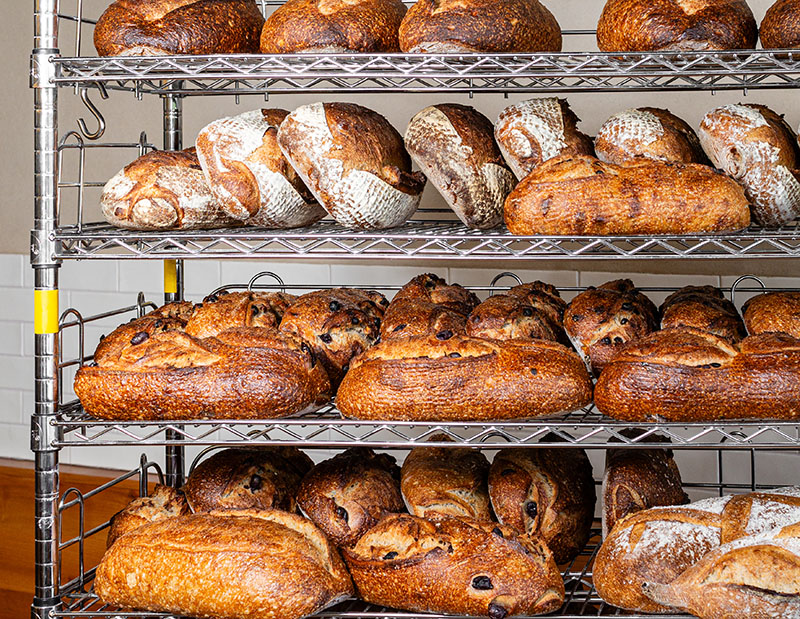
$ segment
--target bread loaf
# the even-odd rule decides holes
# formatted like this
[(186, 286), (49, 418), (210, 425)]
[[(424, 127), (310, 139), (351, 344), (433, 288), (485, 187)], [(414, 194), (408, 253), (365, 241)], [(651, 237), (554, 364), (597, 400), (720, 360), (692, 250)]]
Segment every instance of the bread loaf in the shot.
[(156, 484), (151, 495), (134, 499), (122, 510), (116, 513), (111, 519), (107, 541), (107, 547), (111, 546), (119, 537), (145, 524), (165, 519), (189, 514), (191, 511), (182, 493), (172, 487)]
[(259, 39), (264, 20), (255, 0), (115, 0), (103, 13), (94, 28), (94, 44), (100, 56), (152, 56), (198, 54), (238, 54), (257, 53), (259, 49)]
[(593, 581), (598, 594), (608, 603), (623, 609), (645, 612), (670, 612), (669, 608), (654, 602), (642, 592), (643, 583), (670, 583), (715, 548), (737, 539), (761, 534), (771, 529), (800, 522), (800, 487), (791, 487), (768, 492), (760, 492), (701, 500), (685, 506), (671, 507), (657, 507), (633, 514), (617, 522), (615, 526), (598, 551), (594, 564)]
[(399, 33), (400, 46), (403, 52), (440, 54), (449, 53), (555, 52), (561, 51), (562, 39), (559, 25), (552, 13), (537, 0), (418, 0), (408, 11), (400, 26)]
[(299, 107), (283, 121), (278, 132), (278, 142), (283, 153), (320, 203), (339, 224), (356, 229), (382, 229), (402, 225), (417, 209), (425, 182), (424, 174), (411, 172), (411, 160), (404, 147), (402, 138), (382, 115), (361, 106), (349, 103), (315, 103)]
[[(553, 554), (554, 560), (559, 564), (567, 563), (581, 552), (590, 538), (596, 498), (592, 467), (584, 450), (531, 447), (523, 449), (504, 449), (499, 451), (493, 460), (489, 474), (489, 492), (492, 506), (500, 522), (513, 528), (518, 532), (541, 537)], [(545, 440), (555, 440), (550, 434)]]
[(497, 342), (457, 335), (444, 339), (445, 335), (422, 336), (384, 341), (370, 349), (354, 360), (340, 387), (336, 403), (345, 417), (360, 419), (439, 421), (511, 419), (522, 419), (547, 416), (580, 409), (591, 401), (592, 383), (580, 358), (565, 346), (543, 340)]
[(597, 40), (600, 51), (676, 51), (750, 49), (755, 48), (758, 34), (755, 19), (745, 0), (607, 0), (597, 27)]
[(529, 100), (514, 104), (505, 108), (499, 115), (495, 128), (495, 136), (499, 147), (506, 161), (520, 181), (540, 164), (549, 159), (562, 155), (594, 155), (594, 150), (591, 138), (579, 131), (576, 126), (580, 119), (574, 113), (565, 99), (550, 97)]
[(608, 364), (600, 375), (595, 390), (595, 404), (603, 414), (626, 421), (710, 421), (726, 419), (768, 419), (791, 420), (800, 418), (800, 340), (784, 334), (770, 334), (748, 337), (736, 344), (707, 332), (689, 328), (677, 328), (656, 332), (629, 345)]
[(664, 109), (646, 107), (635, 109), (631, 109), (612, 115), (600, 128), (595, 139), (595, 148), (598, 158), (604, 162), (623, 165), (642, 158), (660, 161), (708, 164), (708, 160), (693, 129), (684, 121)]
[(326, 211), (318, 204), (282, 154), (277, 143), (277, 129), (288, 112), (280, 109), (261, 109), (214, 121), (201, 130), (196, 140), (197, 155), (206, 180), (219, 205), (226, 214), (249, 225), (271, 228), (290, 228), (309, 225), (324, 217)]
[(300, 482), (313, 466), (313, 461), (296, 447), (263, 447), (243, 449), (238, 448), (219, 451), (200, 463), (189, 475), (183, 490), (194, 513), (217, 510), (276, 509), (293, 512), (296, 506), (295, 499)]
[(140, 157), (124, 168), (108, 181), (104, 187), (100, 199), (100, 204), (103, 215), (107, 222), (116, 227), (139, 230), (192, 229), (206, 229), (236, 225), (237, 221), (224, 214), (204, 178), (195, 150), (191, 148), (183, 151), (153, 151)]
[(309, 520), (278, 510), (249, 510), (238, 512), (217, 512), (176, 517), (145, 525), (117, 540), (106, 553), (97, 569), (94, 590), (105, 604), (196, 617), (224, 617), (232, 619), (297, 619), (316, 613), (353, 595), (352, 582), (340, 557), (323, 534)]
[(765, 106), (752, 104), (738, 104), (719, 107), (706, 114), (700, 124), (699, 135), (702, 144), (714, 165), (742, 184), (750, 201), (753, 218), (759, 223), (766, 226), (782, 225), (795, 219), (800, 213), (800, 152), (795, 134), (783, 118)]
[(300, 508), (328, 537), (336, 546), (352, 546), (372, 527), (376, 524), (384, 513), (402, 512), (404, 508), (399, 486), (400, 470), (394, 458), (386, 454), (376, 454), (368, 448), (354, 447), (318, 464), (302, 481), (297, 498)]
[(215, 336), (227, 329), (238, 327), (256, 327), (277, 328), (285, 312), (296, 299), (294, 295), (283, 293), (248, 291), (227, 293), (221, 292), (205, 297), (202, 303), (196, 305), (185, 326), (186, 333), (199, 338)]
[(760, 26), (759, 33), (763, 49), (794, 49), (800, 46), (800, 3), (796, 0), (777, 0), (766, 12)]
[(463, 223), (471, 228), (488, 229), (501, 225), (503, 218), (503, 203), (517, 181), (506, 164), (495, 141), (491, 121), (472, 107), (455, 104), (440, 104), (425, 108), (411, 119), (405, 134), (405, 145), (410, 155)]
[(731, 300), (726, 299), (720, 290), (711, 286), (687, 286), (670, 295), (664, 302), (660, 308), (662, 329), (677, 327), (691, 327), (706, 331), (734, 342), (741, 340), (746, 334), (743, 321)]
[[(489, 463), (481, 451), (465, 448), (433, 447), (416, 447), (408, 455), (403, 464), (401, 474), (401, 488), (402, 496), (409, 513), (421, 517), (430, 517), (436, 514), (457, 517), (463, 517), (490, 522), (492, 518), (487, 483)], [(428, 441), (447, 442), (451, 440), (446, 434), (434, 434)]]
[(554, 611), (562, 605), (564, 598), (564, 583), (547, 547), (539, 539), (516, 535), (511, 527), (465, 519), (445, 517), (432, 521), (409, 515), (393, 515), (384, 519), (359, 540), (355, 547), (342, 551), (360, 597), (370, 603), (411, 611), (488, 617), (498, 619), (518, 615), (532, 615)]
[(750, 335), (758, 335), (773, 332), (780, 332), (788, 334), (796, 338), (800, 338), (800, 292), (792, 292), (788, 291), (762, 294), (748, 300), (743, 307), (744, 322)]

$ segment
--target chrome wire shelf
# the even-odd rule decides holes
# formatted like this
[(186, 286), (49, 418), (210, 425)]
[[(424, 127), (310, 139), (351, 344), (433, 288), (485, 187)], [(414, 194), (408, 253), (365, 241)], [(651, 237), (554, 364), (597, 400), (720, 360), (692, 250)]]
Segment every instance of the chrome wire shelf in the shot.
[(651, 90), (700, 90), (786, 88), (800, 86), (800, 54), (795, 50), (748, 50), (744, 51), (617, 53), (598, 52), (518, 54), (323, 54), (136, 57), (56, 57), (55, 83), (64, 86), (103, 84), (109, 89), (133, 91), (138, 95), (147, 93), (181, 95), (296, 93), (305, 90), (340, 93), (343, 89), (362, 92), (508, 92)]

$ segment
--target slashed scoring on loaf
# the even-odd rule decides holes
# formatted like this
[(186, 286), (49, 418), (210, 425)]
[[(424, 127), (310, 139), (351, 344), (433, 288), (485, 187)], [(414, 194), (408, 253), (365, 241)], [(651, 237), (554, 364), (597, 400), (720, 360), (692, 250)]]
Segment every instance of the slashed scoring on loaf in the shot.
[[(598, 129), (598, 136), (603, 136), (611, 143), (624, 150), (637, 150), (643, 145), (649, 145), (664, 135), (664, 126), (658, 117), (649, 111), (638, 109), (630, 109), (613, 115)], [(602, 153), (598, 151), (598, 157), (605, 161)], [(657, 159), (665, 160), (665, 157), (661, 156)]]
[(530, 140), (531, 135), (538, 142), (543, 161), (555, 157), (566, 147), (564, 122), (562, 109), (558, 99), (553, 97), (528, 100), (508, 107), (499, 115), (496, 132), (500, 132), (506, 126), (512, 127), (507, 133), (506, 144), (498, 140), (503, 155), (518, 177), (524, 176), (516, 162), (516, 157), (529, 157), (533, 155), (533, 149)]

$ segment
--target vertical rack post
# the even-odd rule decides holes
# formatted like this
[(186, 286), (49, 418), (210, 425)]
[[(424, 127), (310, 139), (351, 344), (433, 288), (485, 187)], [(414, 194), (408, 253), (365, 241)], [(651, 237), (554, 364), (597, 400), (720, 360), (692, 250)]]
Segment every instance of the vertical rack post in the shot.
[(32, 619), (47, 619), (59, 603), (57, 529), (57, 508), (59, 489), (58, 466), (58, 449), (53, 446), (58, 434), (51, 422), (57, 411), (58, 393), (57, 381), (58, 347), (57, 339), (59, 310), (58, 297), (58, 262), (55, 258), (54, 234), (57, 223), (57, 188), (58, 168), (57, 145), (57, 89), (54, 81), (56, 69), (52, 61), (58, 53), (58, 22), (56, 0), (34, 0), (34, 40), (31, 61), (31, 86), (34, 91), (34, 226), (31, 236), (31, 264), (34, 269), (34, 359), (35, 369), (34, 376), (35, 406), (31, 419), (31, 446), (35, 462), (35, 587), (31, 613)]

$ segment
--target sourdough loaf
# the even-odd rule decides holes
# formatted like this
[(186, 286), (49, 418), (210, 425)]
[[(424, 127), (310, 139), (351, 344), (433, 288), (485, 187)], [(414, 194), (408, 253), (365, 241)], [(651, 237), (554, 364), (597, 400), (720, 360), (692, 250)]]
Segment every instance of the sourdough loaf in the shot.
[(194, 306), (192, 313), (185, 326), (186, 333), (199, 338), (214, 336), (227, 329), (238, 327), (256, 327), (277, 328), (285, 312), (297, 298), (292, 294), (254, 291), (226, 293), (222, 291), (204, 298), (203, 302)]
[(766, 49), (793, 49), (800, 46), (800, 2), (796, 0), (777, 0), (766, 12), (760, 26), (759, 32), (762, 46)]
[(706, 331), (734, 342), (741, 340), (746, 334), (744, 324), (735, 306), (730, 300), (726, 299), (719, 289), (711, 286), (687, 286), (670, 295), (664, 302), (660, 308), (662, 329), (677, 327), (691, 327)]
[(109, 547), (121, 536), (148, 523), (189, 514), (191, 510), (183, 494), (179, 491), (171, 487), (157, 484), (150, 495), (134, 499), (125, 508), (114, 515), (111, 520), (107, 540), (107, 547)]
[(748, 300), (743, 307), (743, 314), (747, 332), (751, 335), (758, 335), (773, 332), (780, 332), (788, 334), (793, 337), (800, 338), (800, 292), (787, 291), (762, 294)]

